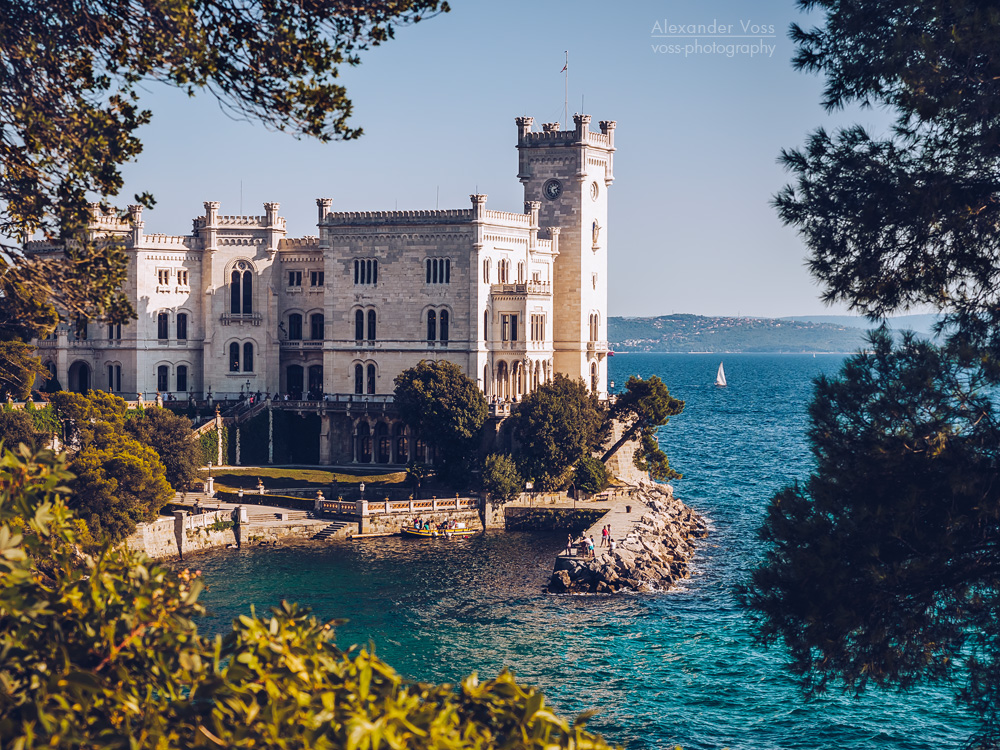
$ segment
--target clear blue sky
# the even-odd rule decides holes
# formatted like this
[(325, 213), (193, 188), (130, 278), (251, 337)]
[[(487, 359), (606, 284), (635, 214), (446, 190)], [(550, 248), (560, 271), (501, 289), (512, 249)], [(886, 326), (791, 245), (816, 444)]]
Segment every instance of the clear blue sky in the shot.
[[(147, 232), (188, 233), (205, 200), (221, 200), (223, 214), (239, 213), (241, 182), (243, 213), (259, 214), (264, 201), (279, 201), (292, 236), (315, 234), (315, 197), (332, 197), (335, 211), (434, 207), (440, 190), (440, 207), (466, 207), (472, 192), (487, 192), (492, 209), (521, 211), (523, 197), (517, 175), (515, 116), (530, 115), (539, 124), (563, 118), (563, 50), (570, 53), (569, 111), (617, 121), (615, 183), (610, 191), (610, 315), (696, 314), (774, 316), (844, 312), (821, 305), (818, 290), (803, 267), (805, 251), (795, 232), (780, 225), (768, 201), (787, 179), (776, 161), (780, 148), (799, 145), (811, 129), (855, 122), (883, 125), (884, 114), (868, 111), (828, 116), (820, 106), (821, 79), (793, 71), (787, 29), (791, 21), (809, 22), (790, 1), (680, 0), (609, 3), (590, 0), (452, 0), (452, 12), (399, 30), (396, 39), (368, 53), (360, 67), (343, 72), (355, 109), (352, 123), (366, 130), (361, 140), (324, 145), (228, 118), (208, 94), (192, 99), (159, 84), (149, 83), (145, 103), (154, 111), (154, 121), (141, 132), (146, 151), (126, 169), (122, 205), (133, 193), (150, 190), (159, 204), (145, 216)], [(653, 44), (693, 44), (695, 39), (652, 39), (656, 24), (713, 24), (732, 25), (732, 35), (744, 35), (744, 23), (774, 28), (773, 53), (654, 52)], [(701, 44), (761, 43), (760, 34), (750, 38), (700, 39)]]

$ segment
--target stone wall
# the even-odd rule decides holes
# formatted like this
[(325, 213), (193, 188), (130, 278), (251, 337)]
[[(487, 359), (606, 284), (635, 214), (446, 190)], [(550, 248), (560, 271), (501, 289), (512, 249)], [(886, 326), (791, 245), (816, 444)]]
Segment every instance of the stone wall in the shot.
[[(126, 545), (131, 549), (143, 552), (153, 559), (176, 559), (195, 552), (235, 544), (235, 536), (231, 526), (221, 529), (210, 528), (217, 520), (229, 524), (230, 510), (190, 516), (180, 513), (173, 518), (162, 518), (147, 524), (140, 524), (135, 533), (126, 539)], [(242, 524), (242, 543), (249, 546), (289, 539), (311, 539), (321, 527), (314, 523), (264, 524)]]
[[(618, 450), (606, 463), (606, 468), (609, 473), (625, 483), (632, 485), (642, 485), (651, 482), (649, 474), (637, 468), (634, 463), (634, 456), (637, 445), (637, 441), (633, 439), (622, 445)], [(622, 437), (625, 427), (620, 421), (616, 420), (612, 424), (612, 434), (605, 446), (605, 450)]]
[(422, 519), (426, 519), (432, 526), (442, 523), (450, 519), (465, 523), (467, 528), (482, 530), (483, 526), (479, 511), (474, 510), (466, 511), (441, 511), (429, 513), (425, 512), (411, 515), (407, 514), (398, 514), (371, 516), (364, 517), (361, 530), (362, 534), (398, 534), (404, 526), (408, 526), (412, 524), (414, 517), (418, 516)]
[(576, 534), (590, 527), (609, 511), (609, 507), (583, 508), (574, 509), (566, 508), (522, 507), (506, 507), (505, 511), (506, 529), (520, 531), (566, 531)]

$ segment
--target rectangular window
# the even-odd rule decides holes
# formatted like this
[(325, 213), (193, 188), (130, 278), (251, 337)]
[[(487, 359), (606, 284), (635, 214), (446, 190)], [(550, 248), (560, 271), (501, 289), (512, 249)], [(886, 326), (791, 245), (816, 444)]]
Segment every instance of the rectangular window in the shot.
[(532, 314), (531, 319), (531, 340), (538, 342), (544, 341), (545, 337), (545, 315)]
[(166, 269), (158, 269), (158, 286), (165, 286), (169, 285), (170, 270)]
[(324, 271), (310, 271), (310, 287), (320, 287), (324, 286)]
[(177, 282), (179, 286), (186, 287), (188, 286), (188, 270), (177, 270)]
[(181, 365), (177, 367), (176, 377), (177, 383), (177, 391), (186, 392), (188, 388), (187, 385), (187, 366)]
[(450, 259), (446, 258), (428, 258), (425, 262), (425, 284), (450, 284)]
[(514, 342), (518, 341), (518, 315), (511, 315), (511, 341)]
[(168, 313), (160, 312), (157, 317), (157, 338), (160, 340), (168, 340)]
[(502, 331), (501, 340), (506, 341), (511, 340), (509, 339), (510, 327), (510, 315), (504, 315), (501, 316)]
[[(188, 336), (187, 329), (187, 313), (179, 313), (177, 316), (177, 340), (186, 340)], [(177, 389), (180, 390), (187, 390), (185, 389)]]
[(289, 280), (288, 285), (290, 288), (294, 288), (301, 287), (302, 283), (302, 271), (289, 271)]
[[(354, 259), (354, 285), (376, 285), (378, 282), (378, 260), (373, 258)], [(319, 274), (318, 281), (321, 286), (323, 282), (323, 272), (315, 272)]]
[(108, 340), (121, 340), (121, 324), (108, 324)]

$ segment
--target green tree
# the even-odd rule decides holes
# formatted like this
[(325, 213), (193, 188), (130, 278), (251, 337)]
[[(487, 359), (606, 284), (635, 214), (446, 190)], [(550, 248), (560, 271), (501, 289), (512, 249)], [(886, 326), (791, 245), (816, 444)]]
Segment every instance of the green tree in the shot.
[(648, 471), (652, 479), (680, 479), (680, 474), (673, 470), (656, 437), (656, 431), (684, 410), (684, 402), (671, 396), (665, 384), (655, 375), (645, 381), (633, 374), (625, 385), (625, 391), (617, 397), (611, 411), (611, 418), (622, 423), (624, 427), (621, 437), (600, 458), (605, 462), (630, 440), (638, 439), (639, 445), (631, 459), (641, 471)]
[(513, 459), (507, 454), (489, 454), (484, 461), (482, 478), (483, 482), (483, 487), (495, 504), (502, 504), (507, 503), (517, 498), (524, 488), (524, 482)]
[(910, 687), (924, 680), (953, 680), (961, 699), (983, 717), (979, 745), (993, 748), (1000, 740), (1000, 647), (995, 622), (1000, 606), (1000, 575), (996, 553), (1000, 530), (1000, 500), (995, 481), (1000, 444), (992, 395), (1000, 381), (1000, 286), (995, 282), (1000, 260), (1000, 58), (1000, 14), (989, 4), (875, 0), (863, 4), (808, 0), (799, 6), (825, 12), (825, 25), (807, 31), (793, 26), (797, 68), (826, 75), (825, 104), (830, 110), (854, 102), (885, 107), (897, 116), (887, 136), (874, 136), (858, 125), (832, 134), (817, 130), (802, 149), (784, 151), (782, 159), (795, 178), (774, 200), (781, 219), (797, 228), (810, 250), (809, 265), (828, 301), (842, 302), (874, 319), (918, 305), (930, 305), (941, 312), (941, 347), (874, 332), (870, 352), (850, 358), (837, 380), (819, 380), (810, 413), (816, 468), (804, 485), (784, 489), (773, 498), (762, 535), (773, 546), (743, 594), (765, 642), (782, 641), (791, 651), (793, 670), (813, 692), (839, 680), (860, 691), (868, 684)]
[[(121, 287), (126, 278), (127, 259), (120, 242), (88, 240), (85, 230), (91, 211), (87, 201), (117, 195), (123, 184), (120, 168), (142, 152), (137, 131), (152, 118), (141, 106), (140, 95), (150, 79), (173, 86), (191, 95), (207, 89), (236, 117), (260, 121), (273, 128), (325, 140), (358, 138), (362, 130), (351, 125), (352, 104), (340, 79), (342, 67), (359, 65), (361, 52), (392, 38), (397, 27), (449, 8), (438, 0), (378, 0), (364, 3), (298, 2), (291, 0), (253, 0), (235, 5), (217, 0), (122, 3), (102, 0), (82, 6), (60, 0), (6, 4), (0, 26), (0, 165), (0, 235), (27, 238), (37, 233), (64, 242), (64, 257), (0, 255), (0, 275), (32, 295), (36, 292), (70, 318), (81, 315), (121, 322), (134, 314)], [(152, 195), (135, 195), (137, 204), (153, 205)]]
[(22, 341), (0, 341), (0, 398), (5, 399), (9, 396), (16, 400), (23, 400), (29, 397), (36, 375), (48, 379), (49, 373), (35, 353), (34, 347)]
[(75, 454), (69, 468), (76, 477), (72, 485), (73, 490), (72, 507), (87, 524), (95, 538), (106, 538), (112, 541), (119, 541), (134, 532), (138, 523), (155, 520), (160, 509), (173, 498), (174, 493), (166, 477), (164, 466), (156, 452), (127, 435), (117, 434), (87, 445)]
[(0, 651), (5, 656), (0, 662), (0, 745), (28, 750), (46, 747), (266, 747), (281, 750), (389, 747), (434, 750), (456, 747), (599, 750), (610, 746), (585, 729), (586, 714), (571, 722), (554, 715), (537, 689), (518, 685), (508, 672), (481, 684), (474, 675), (457, 686), (407, 682), (368, 649), (339, 650), (333, 641), (335, 621), (320, 622), (307, 611), (283, 602), (266, 617), (240, 615), (223, 634), (210, 638), (199, 633), (195, 621), (206, 612), (197, 600), (203, 585), (198, 574), (159, 566), (120, 545), (93, 556), (81, 554), (72, 514), (63, 501), (70, 476), (62, 462), (50, 454), (17, 457), (7, 451), (0, 459)]
[(527, 395), (512, 409), (512, 420), (519, 448), (518, 455), (525, 478), (533, 478), (539, 490), (549, 490), (557, 488), (569, 481), (569, 473), (582, 456), (587, 455), (600, 443), (606, 411), (596, 395), (589, 392), (581, 379), (574, 380), (557, 373), (554, 378)]
[(481, 391), (459, 366), (447, 361), (425, 361), (397, 375), (394, 384), (394, 402), (404, 420), (422, 438), (434, 447), (435, 463), (447, 472), (471, 461), (477, 448), (480, 430), (487, 417), (488, 405)]
[(32, 448), (36, 447), (38, 436), (36, 430), (35, 422), (29, 413), (23, 410), (4, 409), (0, 411), (0, 441), (7, 450), (14, 450), (22, 443)]
[(125, 422), (126, 431), (140, 443), (154, 449), (165, 467), (166, 479), (175, 490), (182, 491), (189, 489), (198, 477), (198, 470), (201, 465), (201, 447), (193, 435), (191, 422), (188, 418), (177, 415), (165, 408), (149, 408), (141, 410)]
[(65, 424), (67, 441), (79, 447), (86, 447), (96, 442), (106, 442), (114, 435), (124, 432), (126, 416), (128, 409), (127, 403), (121, 397), (102, 391), (91, 391), (87, 395), (62, 391), (53, 395), (50, 403)]
[(608, 474), (604, 463), (600, 460), (589, 455), (584, 455), (577, 464), (574, 477), (575, 488), (591, 494), (599, 492), (608, 485)]

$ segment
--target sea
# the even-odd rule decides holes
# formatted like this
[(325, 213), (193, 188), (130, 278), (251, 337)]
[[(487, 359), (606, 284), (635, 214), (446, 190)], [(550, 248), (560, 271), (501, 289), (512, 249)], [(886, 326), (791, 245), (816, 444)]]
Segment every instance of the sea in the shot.
[[(560, 596), (543, 593), (555, 556), (565, 543), (565, 534), (494, 533), (451, 543), (383, 537), (333, 545), (218, 551), (195, 559), (208, 585), (202, 600), (210, 610), (201, 630), (218, 633), (253, 606), (259, 616), (284, 599), (306, 605), (320, 618), (347, 618), (337, 631), (338, 645), (367, 644), (408, 679), (455, 683), (474, 671), (484, 680), (509, 667), (522, 682), (540, 686), (555, 709), (566, 716), (597, 708), (588, 727), (630, 750), (682, 747), (686, 750), (807, 748), (929, 750), (960, 748), (976, 728), (972, 716), (954, 702), (954, 685), (925, 686), (906, 692), (870, 690), (859, 697), (836, 689), (808, 701), (786, 669), (783, 649), (756, 645), (746, 617), (734, 597), (734, 588), (747, 577), (763, 552), (757, 534), (767, 503), (777, 490), (807, 476), (813, 463), (805, 436), (813, 378), (840, 370), (843, 355), (705, 354), (620, 354), (609, 360), (610, 376), (620, 391), (629, 375), (659, 376), (686, 408), (659, 432), (660, 443), (683, 478), (674, 482), (675, 494), (708, 518), (711, 532), (699, 547), (691, 579), (668, 593)], [(724, 362), (729, 387), (713, 386), (720, 361)]]

